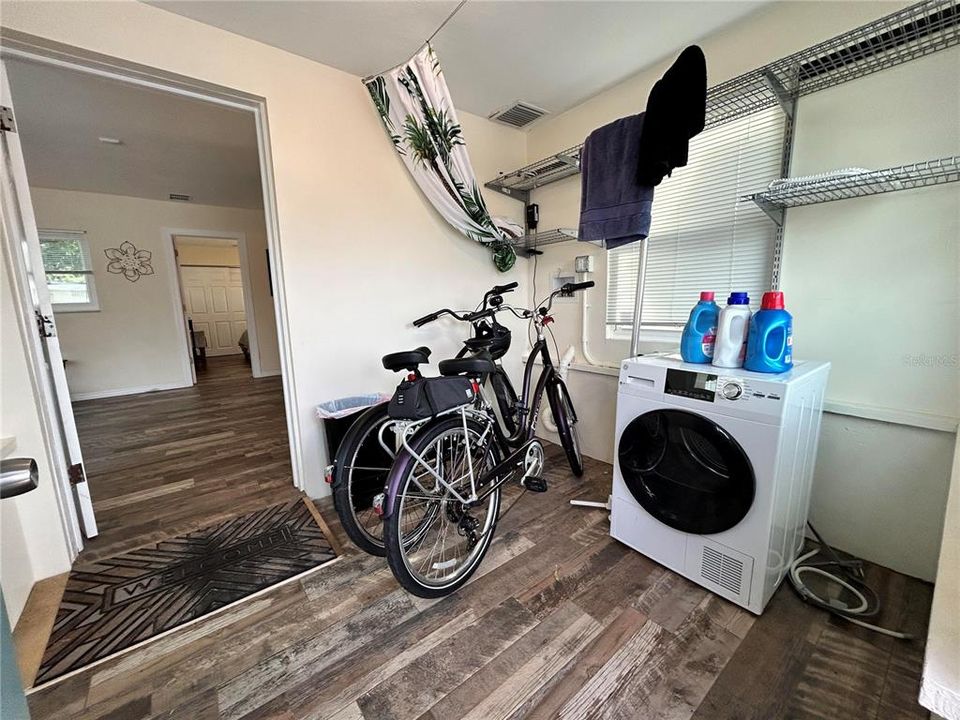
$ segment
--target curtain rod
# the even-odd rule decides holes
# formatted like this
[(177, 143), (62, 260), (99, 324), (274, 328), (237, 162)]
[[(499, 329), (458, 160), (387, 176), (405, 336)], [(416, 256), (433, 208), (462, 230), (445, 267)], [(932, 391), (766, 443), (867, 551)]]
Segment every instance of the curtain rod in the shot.
[[(462, 0), (436, 29), (410, 56), (411, 57), (417, 53), (422, 48), (430, 43), (439, 33), (453, 18), (469, 0)], [(405, 63), (409, 60), (409, 56), (408, 59), (401, 62), (376, 73), (365, 76), (362, 80), (365, 83), (370, 80), (389, 71), (394, 69), (400, 65)]]

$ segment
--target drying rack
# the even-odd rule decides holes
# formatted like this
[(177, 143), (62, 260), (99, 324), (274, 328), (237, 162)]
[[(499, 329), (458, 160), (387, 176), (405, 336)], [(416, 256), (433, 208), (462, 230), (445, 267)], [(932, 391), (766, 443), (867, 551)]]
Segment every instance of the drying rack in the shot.
[(802, 206), (890, 192), (931, 186), (960, 181), (960, 156), (949, 156), (944, 158), (879, 170), (847, 174), (826, 174), (799, 181), (782, 181), (765, 191), (744, 196), (740, 200), (752, 201), (782, 228), (786, 208)]
[[(792, 122), (798, 98), (952, 47), (960, 43), (960, 3), (955, 0), (926, 0), (709, 88), (707, 95), (706, 128), (711, 128), (776, 105), (782, 107), (788, 123)], [(582, 143), (497, 177), (484, 186), (527, 204), (536, 189), (579, 174)], [(876, 182), (838, 188), (827, 182), (816, 192), (804, 193), (804, 205), (883, 191)], [(748, 196), (783, 226), (783, 208), (792, 206), (786, 195), (799, 195), (799, 189), (771, 191)], [(934, 168), (926, 166), (951, 160), (956, 168), (956, 158), (893, 168), (885, 172), (900, 171), (902, 183), (915, 187), (953, 180), (928, 181)], [(513, 242), (520, 250), (527, 250), (575, 237), (559, 237), (565, 233), (559, 229), (524, 236)]]

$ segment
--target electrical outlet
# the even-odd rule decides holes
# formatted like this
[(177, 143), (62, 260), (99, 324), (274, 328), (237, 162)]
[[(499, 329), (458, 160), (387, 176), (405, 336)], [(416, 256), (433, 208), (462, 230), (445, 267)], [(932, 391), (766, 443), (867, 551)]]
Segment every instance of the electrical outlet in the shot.
[[(575, 283), (577, 278), (573, 275), (559, 273), (553, 277), (553, 290), (559, 290), (564, 285), (568, 283)], [(572, 297), (560, 295), (555, 298), (555, 302), (570, 302)]]

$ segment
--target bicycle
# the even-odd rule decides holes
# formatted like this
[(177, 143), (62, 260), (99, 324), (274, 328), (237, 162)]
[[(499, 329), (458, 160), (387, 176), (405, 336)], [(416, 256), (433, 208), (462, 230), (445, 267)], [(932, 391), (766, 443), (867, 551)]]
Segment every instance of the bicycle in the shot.
[[(378, 404), (362, 412), (351, 425), (338, 448), (333, 461), (327, 469), (327, 482), (331, 484), (335, 509), (346, 534), (357, 547), (370, 555), (385, 556), (382, 519), (376, 512), (374, 500), (383, 490), (399, 444), (397, 429), (402, 423), (389, 417), (386, 404)], [(419, 367), (429, 362), (430, 348), (420, 347), (414, 350), (392, 353), (382, 357), (382, 367), (393, 372), (407, 371), (409, 381), (422, 378)], [(477, 350), (477, 337), (485, 344), (498, 331), (480, 317), (473, 328), (476, 337), (465, 340), (458, 357)], [(505, 406), (516, 401), (516, 395), (501, 367), (490, 380), (494, 391)], [(499, 298), (515, 289), (519, 284), (515, 282), (504, 285), (495, 286), (485, 294), (480, 306), (481, 312), (489, 307), (491, 298)], [(423, 317), (412, 324), (419, 327), (426, 323)], [(509, 334), (501, 354), (509, 347)], [(503, 345), (502, 334), (497, 337)]]
[[(440, 361), (441, 378), (420, 379), (401, 386), (391, 402), (390, 413), (402, 415), (407, 422), (400, 432), (400, 449), (388, 475), (385, 493), (379, 497), (385, 522), (384, 538), (389, 566), (399, 583), (412, 594), (426, 598), (442, 597), (461, 587), (475, 572), (489, 548), (499, 517), (502, 486), (516, 479), (525, 490), (544, 493), (548, 486), (542, 475), (545, 457), (542, 443), (535, 436), (543, 395), (547, 395), (570, 467), (577, 477), (584, 473), (575, 411), (567, 389), (553, 364), (545, 334), (553, 320), (550, 311), (554, 298), (594, 286), (592, 282), (566, 284), (549, 296), (537, 311), (519, 310), (497, 301), (481, 312), (461, 315), (446, 309), (420, 319), (428, 323), (446, 313), (473, 322), (507, 310), (532, 322), (537, 338), (526, 361), (521, 395), (507, 414), (512, 416), (516, 427), (511, 433), (479, 387), (498, 368), (478, 342), (475, 355)], [(535, 387), (532, 379), (537, 358), (543, 365)], [(429, 406), (429, 416), (420, 418), (416, 411), (419, 406)], [(409, 408), (400, 413), (395, 412), (402, 403)]]

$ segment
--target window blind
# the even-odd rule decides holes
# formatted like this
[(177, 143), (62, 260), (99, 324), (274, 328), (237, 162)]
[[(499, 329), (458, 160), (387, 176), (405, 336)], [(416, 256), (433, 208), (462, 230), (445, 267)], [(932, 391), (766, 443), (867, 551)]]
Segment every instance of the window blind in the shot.
[[(703, 132), (691, 141), (688, 165), (675, 171), (655, 191), (648, 251), (642, 322), (644, 326), (682, 326), (702, 290), (714, 290), (721, 305), (728, 291), (749, 291), (752, 300), (770, 287), (777, 228), (752, 202), (738, 202), (741, 196), (763, 189), (780, 175), (784, 125), (782, 110), (776, 106)], [(632, 326), (639, 258), (639, 243), (609, 251), (606, 324)]]
[(42, 260), (47, 274), (59, 272), (85, 273), (91, 272), (90, 259), (84, 231), (45, 230), (39, 230)]
[(84, 231), (56, 230), (39, 230), (41, 253), (51, 303), (64, 309), (97, 309), (93, 273), (88, 243)]

